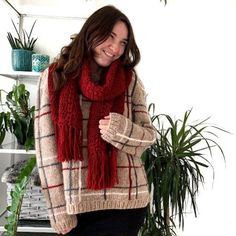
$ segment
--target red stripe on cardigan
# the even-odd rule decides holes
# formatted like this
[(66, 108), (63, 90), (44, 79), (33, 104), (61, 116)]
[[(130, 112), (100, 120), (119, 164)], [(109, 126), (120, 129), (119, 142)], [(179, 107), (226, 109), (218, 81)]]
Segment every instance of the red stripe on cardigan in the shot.
[(47, 112), (41, 114), (37, 116), (35, 116), (35, 119), (39, 118), (45, 115), (47, 115), (51, 113), (51, 111)]
[(63, 184), (62, 182), (61, 184), (48, 186), (49, 187), (42, 187), (43, 190), (54, 188), (56, 188), (64, 185)]
[(146, 111), (136, 110), (133, 111), (136, 113), (143, 113), (148, 114)]

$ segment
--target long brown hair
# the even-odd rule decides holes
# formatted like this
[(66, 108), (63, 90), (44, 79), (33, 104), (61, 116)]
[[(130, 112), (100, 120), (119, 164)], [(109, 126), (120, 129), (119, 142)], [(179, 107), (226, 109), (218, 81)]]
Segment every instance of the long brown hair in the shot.
[(119, 21), (121, 21), (125, 23), (128, 29), (128, 41), (124, 52), (120, 59), (123, 63), (126, 68), (133, 69), (138, 63), (140, 59), (140, 52), (136, 44), (132, 27), (130, 22), (126, 15), (125, 15), (119, 10), (113, 6), (109, 5), (101, 8), (96, 11), (87, 19), (82, 28), (78, 34), (68, 46), (64, 46), (61, 50), (59, 57), (56, 61), (57, 65), (54, 75), (54, 86), (55, 90), (59, 90), (65, 83), (68, 78), (72, 78), (78, 77), (80, 73), (81, 67), (84, 61), (93, 57), (93, 48), (94, 48), (106, 40), (109, 36), (115, 24)]

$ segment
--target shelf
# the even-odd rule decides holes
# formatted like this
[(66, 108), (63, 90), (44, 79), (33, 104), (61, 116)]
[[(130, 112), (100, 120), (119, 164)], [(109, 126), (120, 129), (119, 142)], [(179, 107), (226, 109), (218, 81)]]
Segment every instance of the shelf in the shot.
[(24, 71), (9, 71), (8, 73), (4, 72), (5, 73), (0, 72), (0, 76), (2, 76), (16, 80), (19, 79), (33, 79), (31, 78), (35, 79), (39, 78), (40, 74), (41, 74), (40, 72)]
[(0, 149), (0, 153), (11, 154), (22, 154), (35, 155), (36, 153), (36, 151), (35, 150), (31, 150), (27, 151), (22, 149), (23, 150), (17, 149), (19, 150), (15, 149)]
[(1, 153), (10, 154), (20, 154), (35, 155), (36, 153), (36, 151), (35, 150), (31, 150), (27, 151), (26, 150), (22, 148), (22, 149), (15, 147), (17, 145), (13, 142), (11, 143), (5, 144), (4, 143), (0, 149), (0, 155)]
[[(40, 232), (49, 233), (53, 233), (55, 232), (51, 227), (49, 221), (43, 220), (19, 220), (17, 231), (18, 232)], [(6, 218), (5, 220), (6, 214), (6, 213), (1, 216), (0, 217), (0, 232), (2, 232), (6, 229), (4, 229), (4, 225), (6, 224)]]

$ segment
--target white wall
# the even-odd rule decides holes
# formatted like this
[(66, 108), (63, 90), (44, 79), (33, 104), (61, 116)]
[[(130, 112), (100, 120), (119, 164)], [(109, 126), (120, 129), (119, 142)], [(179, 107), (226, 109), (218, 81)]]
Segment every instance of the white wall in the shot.
[[(234, 91), (233, 81), (236, 75), (235, 65), (236, 49), (235, 23), (236, 19), (236, 0), (169, 0), (166, 7), (157, 0), (148, 0), (142, 1), (132, 0), (128, 1), (122, 0), (97, 0), (97, 7), (109, 4), (113, 4), (122, 10), (131, 20), (142, 55), (142, 59), (137, 69), (148, 93), (148, 102), (155, 102), (158, 113), (166, 113), (180, 119), (187, 109), (193, 108), (192, 116), (193, 120), (206, 118), (211, 115), (211, 122), (216, 124), (236, 134), (236, 128), (235, 124), (236, 116), (234, 102), (236, 98)], [(178, 236), (234, 235), (233, 226), (236, 208), (234, 201), (235, 197), (234, 186), (236, 158), (234, 156), (235, 135), (220, 134), (218, 141), (224, 150), (227, 159), (226, 166), (217, 151), (211, 160), (215, 169), (215, 179), (212, 187), (212, 173), (210, 169), (204, 171), (206, 177), (204, 189), (201, 189), (198, 199), (199, 214), (195, 219), (191, 209), (187, 209), (185, 225), (185, 230), (179, 232)], [(39, 38), (36, 49), (40, 52), (47, 53), (52, 57), (56, 56), (62, 46), (69, 42), (69, 36), (79, 30), (82, 22), (78, 20), (44, 19), (39, 18), (34, 32)], [(25, 21), (25, 25), (30, 24), (34, 19), (29, 17)], [(1, 63), (0, 68), (7, 63), (1, 57)]]
[(236, 195), (234, 189), (236, 176), (235, 171), (236, 161), (234, 148), (236, 143), (235, 135), (236, 131), (236, 117), (235, 106), (236, 96), (234, 82), (236, 75), (235, 65), (236, 61), (236, 36), (235, 32), (236, 20), (236, 1), (232, 0), (169, 0), (166, 6), (158, 0), (137, 1), (113, 0), (99, 0), (98, 6), (113, 4), (125, 12), (133, 24), (137, 42), (141, 49), (142, 59), (138, 68), (139, 74), (144, 83), (149, 96), (147, 101), (156, 103), (157, 112), (169, 114), (177, 118), (181, 118), (186, 110), (193, 108), (192, 115), (193, 120), (211, 117), (210, 121), (234, 133), (233, 135), (220, 134), (218, 141), (224, 150), (227, 159), (226, 166), (218, 152), (214, 152), (214, 158), (208, 156), (215, 169), (215, 178), (212, 187), (212, 172), (210, 168), (204, 170), (205, 180), (205, 187), (201, 189), (198, 199), (198, 218), (194, 217), (193, 211), (187, 209), (184, 231), (179, 230), (178, 236), (235, 235), (234, 224), (236, 207), (235, 203)]
[(0, 40), (1, 44), (0, 45), (0, 71), (6, 70), (10, 70), (11, 68), (11, 48), (9, 43), (7, 39), (7, 32), (13, 32), (14, 30), (13, 25), (12, 27), (11, 18), (12, 20), (13, 18), (14, 22), (18, 22), (17, 16), (15, 12), (8, 7), (3, 1), (0, 1), (0, 18), (1, 22), (0, 35)]
[[(70, 35), (79, 32), (82, 25), (85, 21), (84, 19), (74, 19), (68, 18), (70, 19), (62, 18), (38, 18), (34, 28), (33, 35), (38, 38), (37, 42), (36, 42), (34, 51), (37, 53), (47, 54), (50, 55), (50, 61), (53, 61), (54, 57), (56, 57), (60, 51), (62, 47), (70, 43)], [(29, 29), (36, 18), (34, 17), (25, 17), (24, 19), (25, 27), (29, 27), (26, 29)]]

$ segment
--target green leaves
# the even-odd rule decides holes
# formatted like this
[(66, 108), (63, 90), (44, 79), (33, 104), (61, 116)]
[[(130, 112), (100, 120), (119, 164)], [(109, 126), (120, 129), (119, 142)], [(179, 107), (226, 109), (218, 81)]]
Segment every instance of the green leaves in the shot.
[(7, 131), (10, 130), (10, 112), (1, 112), (0, 115), (0, 144), (1, 146), (3, 142), (5, 138), (5, 136)]
[[(147, 174), (149, 189), (152, 195), (152, 201), (142, 231), (142, 235), (147, 235), (145, 232), (153, 233), (148, 235), (166, 236), (176, 235), (174, 231), (175, 227), (175, 221), (177, 216), (179, 227), (184, 228), (184, 215), (187, 203), (189, 200), (196, 217), (197, 215), (197, 206), (196, 199), (199, 189), (199, 185), (204, 184), (204, 177), (202, 173), (202, 169), (212, 165), (206, 158), (207, 155), (212, 155), (212, 147), (217, 148), (225, 160), (224, 152), (218, 143), (214, 140), (217, 136), (217, 132), (228, 132), (215, 126), (209, 125), (205, 122), (209, 120), (209, 118), (197, 123), (190, 124), (189, 119), (192, 111), (190, 110), (185, 112), (184, 116), (182, 120), (173, 120), (169, 115), (163, 114), (151, 116), (151, 120), (156, 128), (158, 138), (152, 146), (144, 152), (142, 158)], [(149, 110), (155, 111), (155, 105), (151, 103)]]
[(14, 85), (12, 90), (6, 94), (6, 104), (9, 109), (10, 112), (7, 113), (5, 124), (6, 124), (6, 129), (13, 133), (17, 139), (18, 143), (25, 146), (25, 149), (28, 150), (34, 148), (34, 114), (35, 108), (34, 106), (30, 107), (29, 102), (30, 94), (28, 90), (26, 89), (24, 84), (20, 84), (18, 85)]
[(0, 114), (0, 145), (1, 145), (5, 137), (6, 131), (4, 122), (5, 114), (6, 113), (2, 112)]
[(11, 33), (9, 32), (7, 32), (7, 38), (13, 50), (14, 49), (23, 49), (31, 51), (33, 51), (35, 43), (36, 43), (37, 39), (31, 37), (32, 33), (33, 30), (36, 22), (36, 19), (34, 22), (30, 30), (30, 31), (29, 35), (27, 31), (23, 29), (22, 31), (22, 35), (20, 35), (20, 33), (13, 21), (12, 19), (12, 23), (17, 34), (17, 37), (13, 37)]
[(12, 191), (11, 189), (10, 195), (12, 200), (11, 205), (7, 207), (8, 215), (6, 218), (7, 222), (7, 223), (4, 227), (6, 230), (8, 236), (16, 236), (18, 222), (22, 203), (24, 194), (26, 189), (26, 187), (30, 179), (30, 174), (31, 176), (32, 171), (36, 164), (36, 157), (34, 156), (30, 158), (22, 169), (17, 179), (14, 187)]

